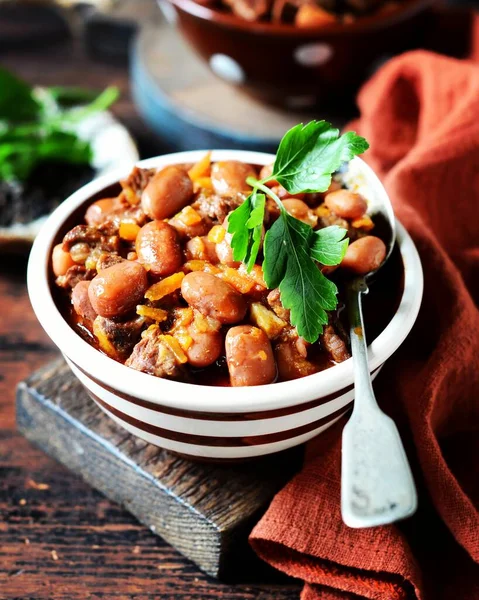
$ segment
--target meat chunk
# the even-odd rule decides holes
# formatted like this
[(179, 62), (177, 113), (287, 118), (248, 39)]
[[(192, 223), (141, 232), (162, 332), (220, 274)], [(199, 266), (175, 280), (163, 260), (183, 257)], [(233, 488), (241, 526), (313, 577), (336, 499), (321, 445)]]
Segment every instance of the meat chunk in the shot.
[(323, 332), (320, 337), (320, 342), (325, 350), (329, 353), (331, 359), (338, 363), (345, 361), (351, 356), (345, 339), (346, 336), (344, 332), (340, 333), (340, 327), (338, 323), (335, 323), (335, 319), (330, 315), (329, 320), (329, 324), (324, 327)]
[(294, 336), (283, 336), (283, 338), (275, 347), (274, 351), (278, 369), (279, 379), (285, 381), (295, 379), (316, 373), (319, 369), (303, 355), (304, 353), (299, 351), (297, 341)]
[(280, 292), (278, 288), (276, 288), (269, 293), (267, 297), (267, 301), (270, 306), (277, 316), (285, 321), (290, 322), (290, 313), (289, 309), (284, 308), (281, 302), (280, 296)]
[(221, 196), (212, 192), (203, 191), (192, 205), (192, 206), (205, 220), (210, 219), (216, 223), (222, 224), (228, 214), (240, 205), (245, 200), (245, 195), (240, 193), (233, 196)]
[(162, 333), (158, 327), (152, 326), (142, 334), (142, 338), (135, 346), (132, 353), (124, 364), (139, 371), (163, 378), (187, 381), (189, 379), (186, 371), (169, 346), (161, 340)]
[(96, 263), (96, 267), (97, 271), (103, 270), (108, 268), (125, 260), (120, 256), (116, 254), (101, 253)]
[(119, 181), (123, 191), (122, 195), (130, 205), (134, 206), (139, 204), (141, 200), (141, 196), (143, 191), (156, 173), (156, 169), (143, 169), (135, 166), (129, 176), (126, 179)]
[(68, 232), (63, 239), (63, 250), (71, 252), (72, 248), (80, 244), (89, 246), (92, 249), (100, 250), (104, 252), (113, 253), (118, 253), (120, 246), (119, 237), (113, 233), (110, 226), (97, 228), (86, 225), (78, 225)]
[(140, 338), (142, 330), (145, 324), (145, 318), (140, 316), (123, 322), (97, 316), (94, 322), (94, 333), (98, 340), (100, 347), (105, 353), (114, 358), (123, 358), (130, 353)]
[(96, 274), (95, 270), (89, 269), (82, 265), (74, 265), (68, 269), (65, 275), (59, 276), (55, 281), (56, 285), (64, 289), (75, 288), (78, 283), (82, 281), (89, 281), (93, 279)]

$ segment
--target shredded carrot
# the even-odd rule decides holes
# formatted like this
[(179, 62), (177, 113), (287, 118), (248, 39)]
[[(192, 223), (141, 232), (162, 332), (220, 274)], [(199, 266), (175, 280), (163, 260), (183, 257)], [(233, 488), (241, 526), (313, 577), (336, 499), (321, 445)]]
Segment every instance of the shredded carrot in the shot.
[(148, 306), (144, 305), (137, 305), (136, 310), (137, 314), (144, 317), (152, 319), (158, 322), (165, 321), (168, 315), (167, 311), (161, 309)]
[(179, 288), (183, 279), (185, 275), (183, 272), (177, 272), (165, 278), (159, 282), (154, 284), (146, 291), (145, 296), (148, 300), (152, 301), (156, 301), (173, 292)]
[(177, 332), (176, 334), (175, 332), (175, 337), (184, 352), (188, 352), (187, 351), (193, 344), (193, 339), (191, 336), (184, 332)]
[(210, 332), (214, 332), (218, 331), (221, 327), (221, 323), (215, 319), (207, 317), (196, 311), (194, 318), (194, 327), (197, 332), (203, 333)]
[(179, 212), (175, 217), (177, 219), (182, 222), (186, 227), (198, 224), (202, 221), (202, 217), (195, 209), (188, 205)]
[(207, 236), (209, 241), (216, 244), (222, 242), (225, 237), (226, 233), (226, 232), (225, 228), (220, 225), (216, 225), (212, 227)]
[(164, 342), (175, 356), (179, 363), (183, 364), (187, 362), (187, 357), (179, 343), (173, 336), (169, 335), (160, 335), (159, 338), (162, 342)]
[(194, 191), (195, 193), (199, 191), (201, 189), (205, 189), (211, 191), (214, 189), (211, 177), (201, 177), (194, 181)]
[(198, 180), (199, 178), (208, 176), (210, 171), (211, 163), (211, 152), (207, 152), (200, 161), (197, 162), (188, 172), (190, 179), (194, 182)]
[(240, 274), (236, 269), (222, 265), (218, 265), (222, 271), (221, 276), (222, 279), (234, 287), (238, 291), (241, 293), (248, 293), (253, 287), (255, 285), (253, 280)]
[(268, 288), (264, 280), (263, 270), (261, 266), (255, 264), (249, 274), (246, 266), (242, 263), (238, 270), (241, 275), (251, 278), (257, 285), (263, 288)]
[(137, 224), (132, 222), (122, 221), (119, 228), (119, 237), (127, 241), (135, 241), (140, 228)]
[(192, 260), (185, 263), (184, 266), (187, 270), (192, 271), (203, 271), (208, 273), (215, 274), (221, 273), (221, 269), (215, 266), (207, 261), (201, 260)]
[(369, 231), (373, 229), (374, 228), (374, 224), (370, 217), (366, 215), (365, 215), (360, 218), (352, 221), (352, 226), (358, 229), (361, 229), (365, 231)]
[(190, 307), (186, 308), (178, 308), (174, 309), (174, 329), (180, 329), (185, 327), (189, 325), (193, 320), (194, 316), (193, 309)]

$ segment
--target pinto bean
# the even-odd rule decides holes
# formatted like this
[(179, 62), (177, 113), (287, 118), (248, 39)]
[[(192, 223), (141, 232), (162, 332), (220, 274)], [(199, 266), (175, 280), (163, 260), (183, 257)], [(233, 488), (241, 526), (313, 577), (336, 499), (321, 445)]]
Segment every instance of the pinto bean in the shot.
[(205, 260), (214, 264), (218, 263), (218, 257), (216, 251), (216, 244), (208, 240), (208, 236), (202, 236), (200, 237), (195, 237), (189, 240), (186, 245), (186, 256), (188, 260), (192, 260), (196, 259), (201, 260)]
[(318, 218), (309, 208), (307, 204), (302, 200), (295, 198), (285, 198), (282, 202), (286, 210), (290, 215), (303, 222), (313, 227), (317, 224)]
[(212, 317), (216, 319), (223, 324), (231, 324), (242, 320), (245, 316), (247, 307), (243, 296), (227, 283), (211, 274), (200, 271), (196, 271), (186, 275), (183, 280), (181, 286), (181, 291), (184, 298), (188, 304), (195, 308), (204, 315)]
[(340, 266), (345, 269), (357, 274), (364, 275), (378, 268), (382, 263), (386, 256), (386, 247), (384, 243), (380, 238), (373, 236), (365, 236), (357, 240), (350, 244), (343, 259)]
[(232, 161), (222, 161), (214, 163), (211, 169), (211, 179), (213, 187), (216, 193), (222, 195), (228, 195), (233, 196), (239, 193), (250, 191), (250, 186), (245, 182), (248, 176), (256, 177), (256, 172), (252, 166), (238, 161), (230, 160)]
[(124, 315), (133, 310), (142, 299), (145, 292), (149, 285), (146, 270), (138, 262), (124, 261), (113, 265), (101, 271), (90, 283), (88, 293), (91, 304), (96, 313), (105, 318), (112, 318)]
[(237, 267), (241, 264), (233, 259), (233, 251), (231, 246), (232, 234), (228, 233), (228, 216), (223, 220), (222, 226), (227, 232), (224, 238), (221, 242), (216, 245), (216, 254), (218, 259), (221, 263), (231, 267)]
[(173, 216), (190, 202), (193, 194), (193, 184), (186, 170), (178, 166), (168, 166), (156, 173), (146, 187), (142, 194), (141, 203), (144, 212), (152, 219), (160, 220)]
[(97, 315), (96, 311), (94, 310), (90, 300), (88, 292), (90, 284), (90, 281), (80, 281), (73, 289), (71, 299), (74, 310), (80, 316), (92, 322), (93, 322)]
[(291, 194), (281, 185), (276, 185), (271, 188), (274, 193), (282, 200), (288, 198), (292, 198), (301, 199), (301, 200), (305, 197), (305, 193)]
[(104, 222), (107, 216), (119, 208), (119, 203), (117, 198), (105, 198), (92, 203), (88, 208), (85, 214), (85, 221), (90, 226), (99, 226)]
[[(273, 171), (274, 164), (270, 164), (262, 167), (259, 176), (260, 179), (265, 179), (268, 177), (270, 177)], [(280, 184), (275, 180), (270, 180), (272, 181), (268, 181), (265, 185), (269, 187), (277, 186)]]
[(272, 349), (269, 339), (261, 329), (250, 325), (242, 325), (230, 328), (225, 341), (227, 362), (232, 386), (242, 386), (261, 385), (271, 383), (276, 379), (277, 371)]
[(154, 276), (164, 276), (172, 274), (180, 268), (183, 261), (181, 248), (176, 230), (164, 221), (152, 221), (143, 226), (138, 233), (136, 240), (136, 250), (138, 257), (138, 261), (146, 267)]
[(363, 196), (345, 189), (341, 189), (328, 193), (325, 197), (324, 204), (333, 212), (338, 216), (342, 218), (352, 220), (360, 218), (367, 210), (368, 205)]
[(63, 250), (63, 244), (61, 243), (56, 245), (53, 249), (52, 256), (52, 265), (53, 271), (56, 277), (65, 275), (69, 268), (76, 264), (69, 252)]
[(193, 323), (187, 330), (194, 343), (187, 349), (186, 353), (189, 363), (196, 367), (203, 368), (212, 364), (217, 360), (221, 353), (223, 348), (223, 336), (219, 331), (199, 332), (196, 330)]

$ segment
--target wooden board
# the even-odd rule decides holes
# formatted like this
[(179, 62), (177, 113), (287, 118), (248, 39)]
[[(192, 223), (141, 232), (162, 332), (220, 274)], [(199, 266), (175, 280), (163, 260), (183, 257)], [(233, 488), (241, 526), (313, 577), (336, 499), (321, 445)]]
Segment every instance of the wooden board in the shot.
[(129, 434), (108, 418), (89, 398), (64, 361), (60, 359), (39, 370), (17, 387), (17, 426), (26, 437), (114, 501), (119, 502), (154, 533), (159, 535), (211, 576), (228, 580), (247, 580), (267, 576), (267, 569), (254, 555), (247, 543), (248, 534), (274, 495), (300, 466), (302, 450), (298, 449), (247, 463), (226, 466), (193, 462), (151, 445)]

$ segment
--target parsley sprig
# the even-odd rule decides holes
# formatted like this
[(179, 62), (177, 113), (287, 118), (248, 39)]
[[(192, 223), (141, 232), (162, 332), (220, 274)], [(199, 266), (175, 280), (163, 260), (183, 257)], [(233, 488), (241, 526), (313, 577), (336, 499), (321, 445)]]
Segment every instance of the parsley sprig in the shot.
[(345, 229), (335, 226), (331, 226), (315, 231), (308, 225), (290, 215), (285, 209), (280, 199), (266, 184), (274, 180), (281, 184), (290, 194), (324, 192), (329, 188), (333, 174), (344, 163), (368, 149), (369, 145), (365, 139), (350, 131), (340, 136), (339, 130), (326, 121), (313, 121), (305, 125), (299, 124), (287, 132), (280, 143), (271, 175), (261, 181), (249, 176), (247, 183), (252, 186), (252, 191), (242, 204), (228, 217), (228, 230), (232, 235), (231, 242), (234, 260), (244, 262), (250, 271), (255, 263), (260, 247), (267, 195), (274, 200), (280, 211), (279, 217), (267, 232), (264, 241), (263, 270), (265, 281), (269, 288), (279, 287), (282, 305), (291, 311), (291, 322), (297, 329), (299, 335), (309, 342), (315, 342), (328, 322), (327, 311), (334, 310), (337, 304), (337, 286), (322, 274), (317, 264), (332, 266), (341, 263), (348, 246)]

